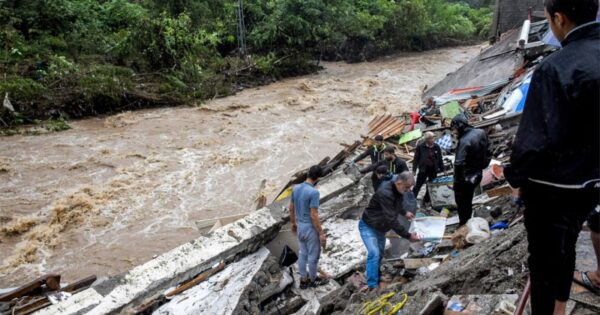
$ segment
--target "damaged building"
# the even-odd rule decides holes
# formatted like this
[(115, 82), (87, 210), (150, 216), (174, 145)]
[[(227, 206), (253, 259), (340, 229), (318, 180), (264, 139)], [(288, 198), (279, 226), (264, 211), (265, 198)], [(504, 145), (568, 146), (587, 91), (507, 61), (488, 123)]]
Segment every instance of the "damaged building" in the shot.
[[(319, 262), (320, 272), (331, 279), (327, 285), (301, 291), (294, 256), (298, 246), (289, 224), (289, 191), (292, 186), (305, 180), (307, 171), (298, 171), (272, 203), (245, 214), (196, 224), (205, 232), (202, 237), (178, 247), (115, 277), (86, 279), (68, 286), (60, 286), (60, 276), (47, 276), (0, 295), (0, 313), (6, 314), (299, 314), (526, 314), (527, 262), (527, 243), (523, 220), (523, 207), (513, 201), (512, 192), (497, 166), (509, 160), (511, 143), (517, 128), (532, 74), (539, 62), (557, 48), (541, 41), (549, 30), (546, 22), (522, 22), (523, 28), (509, 31), (494, 45), (482, 51), (480, 55), (424, 93), (423, 99), (433, 99), (440, 113), (427, 118), (433, 123), (426, 125), (415, 119), (415, 113), (380, 114), (372, 119), (365, 137), (352, 144), (347, 144), (339, 154), (320, 162), (327, 174), (317, 185), (321, 197), (320, 218), (329, 239)], [(410, 244), (390, 233), (382, 270), (382, 279), (388, 286), (379, 294), (358, 292), (364, 278), (366, 251), (357, 227), (359, 219), (373, 192), (369, 176), (361, 175), (355, 166), (344, 163), (358, 155), (371, 142), (374, 135), (381, 134), (389, 144), (397, 146), (401, 157), (411, 162), (415, 145), (426, 131), (434, 132), (437, 139), (450, 138), (455, 147), (456, 141), (448, 131), (449, 121), (460, 112), (467, 112), (473, 126), (486, 130), (493, 148), (494, 160), (484, 172), (481, 188), (474, 200), (474, 218), (485, 223), (476, 238), (472, 227), (458, 229), (452, 190), (452, 177), (449, 173), (428, 185), (433, 208), (420, 208), (412, 228), (422, 230), (427, 236), (426, 240)], [(569, 308), (571, 314), (597, 314), (600, 310), (600, 298), (574, 285)], [(579, 247), (579, 260), (590, 263), (590, 244)], [(452, 169), (452, 153), (447, 153), (444, 160), (448, 173)]]

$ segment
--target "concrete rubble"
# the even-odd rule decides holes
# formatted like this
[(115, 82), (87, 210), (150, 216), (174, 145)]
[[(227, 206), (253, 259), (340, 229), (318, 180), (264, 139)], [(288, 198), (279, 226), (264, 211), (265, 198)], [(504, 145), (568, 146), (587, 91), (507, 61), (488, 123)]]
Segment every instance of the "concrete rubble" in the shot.
[[(289, 219), (289, 213), (276, 203), (251, 213), (247, 216), (231, 224), (221, 227), (210, 234), (180, 246), (116, 277), (108, 279), (93, 286), (81, 294), (85, 295), (84, 299), (77, 294), (72, 298), (43, 310), (45, 314), (105, 314), (134, 313), (135, 308), (144, 303), (148, 299), (154, 298), (163, 293), (166, 289), (174, 286), (191, 278), (221, 261), (228, 261), (253, 253), (275, 237), (281, 228)], [(352, 174), (348, 175), (339, 172), (333, 174), (319, 185), (322, 200), (331, 199), (356, 182)]]
[(260, 269), (270, 253), (264, 246), (261, 249), (237, 262), (230, 264), (227, 268), (208, 280), (179, 295), (176, 296), (166, 304), (153, 312), (153, 315), (200, 314), (231, 314), (238, 304), (242, 293), (241, 288), (246, 288)]
[[(484, 193), (505, 184), (502, 178), (494, 178), (481, 189), (474, 213), (491, 224), (503, 223), (504, 228), (491, 231), (490, 237), (475, 245), (467, 243), (455, 224), (446, 223), (443, 238), (402, 247), (389, 246), (382, 268), (382, 278), (387, 287), (380, 293), (358, 293), (358, 287), (362, 285), (366, 251), (357, 228), (358, 220), (372, 193), (370, 175), (360, 176), (353, 166), (347, 166), (341, 163), (358, 154), (360, 141), (341, 151), (334, 159), (321, 161), (329, 173), (317, 186), (321, 195), (320, 216), (329, 239), (319, 264), (320, 271), (330, 277), (330, 284), (300, 291), (296, 266), (281, 266), (278, 259), (286, 246), (297, 252), (296, 240), (289, 228), (289, 215), (287, 211), (289, 187), (303, 180), (304, 172), (298, 172), (274, 202), (232, 223), (215, 228), (204, 236), (180, 246), (118, 276), (103, 280), (61, 302), (41, 310), (36, 314), (244, 314), (360, 314), (365, 302), (377, 300), (383, 294), (395, 292), (388, 302), (392, 305), (401, 302), (406, 292), (408, 299), (400, 314), (463, 314), (471, 303), (481, 309), (467, 314), (491, 314), (503, 299), (505, 307), (514, 306), (527, 281), (527, 240), (522, 220), (522, 209), (502, 189), (494, 190), (498, 195), (491, 197)], [(511, 94), (522, 86), (539, 61), (552, 49), (517, 49), (517, 41), (520, 32), (515, 30), (498, 43), (482, 52), (480, 56), (427, 91), (423, 96), (457, 103), (458, 109), (470, 114), (472, 124), (489, 132), (495, 158), (498, 164), (508, 159), (511, 139), (514, 135), (520, 116), (518, 107), (504, 106)], [(438, 117), (431, 126), (404, 120), (410, 114), (397, 117), (382, 115), (372, 120), (370, 134), (375, 134), (377, 129), (386, 131), (386, 141), (396, 146), (402, 134), (419, 128), (435, 132), (438, 138), (446, 134), (447, 117)], [(187, 282), (220, 262), (226, 263), (225, 269), (170, 299), (165, 299), (165, 292)], [(447, 188), (452, 186), (451, 182), (440, 181), (431, 187), (439, 187), (440, 207), (419, 209), (418, 216), (437, 217), (442, 215), (442, 208), (453, 206)], [(574, 315), (600, 310), (598, 299), (576, 291), (571, 305)], [(417, 140), (412, 138), (401, 145), (401, 156), (410, 161)], [(544, 32), (544, 23), (531, 23), (533, 32)], [(478, 296), (471, 302), (448, 310), (470, 296)], [(449, 154), (447, 161), (447, 172), (452, 170), (452, 160)], [(362, 144), (367, 145), (371, 139), (365, 139)], [(239, 209), (242, 214), (249, 209)]]

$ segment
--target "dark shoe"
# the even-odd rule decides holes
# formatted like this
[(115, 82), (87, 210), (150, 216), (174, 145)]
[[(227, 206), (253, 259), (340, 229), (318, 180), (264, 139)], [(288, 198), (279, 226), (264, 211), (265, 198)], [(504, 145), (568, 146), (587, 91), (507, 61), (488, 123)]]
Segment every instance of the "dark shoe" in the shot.
[(310, 287), (311, 287), (311, 283), (309, 279), (301, 279), (300, 282), (299, 288), (302, 290), (306, 289)]
[(328, 284), (329, 283), (329, 279), (322, 278), (317, 276), (312, 282), (311, 285), (312, 287), (316, 287)]

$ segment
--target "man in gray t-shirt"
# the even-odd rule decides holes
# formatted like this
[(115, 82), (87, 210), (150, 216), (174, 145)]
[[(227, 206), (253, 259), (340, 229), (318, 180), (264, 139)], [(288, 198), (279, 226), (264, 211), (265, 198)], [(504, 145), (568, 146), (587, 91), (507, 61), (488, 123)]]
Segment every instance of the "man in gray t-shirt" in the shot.
[(318, 211), (320, 196), (319, 191), (313, 187), (322, 174), (322, 168), (317, 165), (310, 167), (306, 181), (295, 186), (292, 191), (291, 200), (289, 207), (290, 211), (290, 219), (292, 223), (292, 231), (297, 233), (299, 246), (298, 265), (301, 278), (300, 288), (304, 289), (310, 286), (319, 286), (327, 283), (328, 279), (323, 279), (317, 276), (317, 266), (321, 251), (321, 246), (325, 247), (326, 236), (321, 226)]

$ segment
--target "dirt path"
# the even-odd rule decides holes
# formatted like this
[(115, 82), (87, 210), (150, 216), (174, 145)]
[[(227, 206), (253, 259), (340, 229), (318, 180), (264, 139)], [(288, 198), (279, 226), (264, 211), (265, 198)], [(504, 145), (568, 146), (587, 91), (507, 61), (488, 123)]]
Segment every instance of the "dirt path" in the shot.
[(108, 117), (73, 122), (70, 131), (38, 136), (16, 136), (0, 138), (0, 287), (12, 286), (45, 272), (59, 272), (67, 282), (92, 274), (103, 276), (116, 274), (200, 235), (194, 224), (195, 220), (239, 213), (251, 210), (261, 180), (266, 178), (269, 201), (293, 173), (339, 151), (341, 142), (351, 143), (362, 133), (373, 114), (387, 111), (395, 113), (420, 106), (419, 95), (426, 84), (430, 86), (465, 63), (480, 51), (479, 45), (406, 54), (361, 64), (325, 63), (325, 70), (313, 75), (281, 81), (264, 87), (246, 90), (234, 96), (212, 101), (200, 107), (181, 107), (130, 112)]

